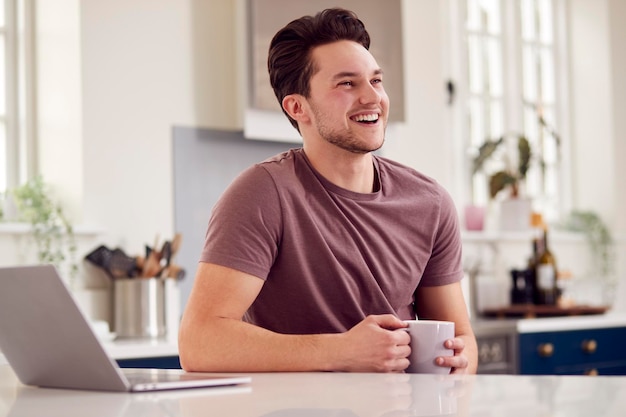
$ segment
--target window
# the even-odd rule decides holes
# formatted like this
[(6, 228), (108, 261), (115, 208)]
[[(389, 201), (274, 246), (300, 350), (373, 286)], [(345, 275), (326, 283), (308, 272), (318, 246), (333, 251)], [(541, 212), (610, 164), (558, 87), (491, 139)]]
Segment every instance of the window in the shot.
[(24, 182), (32, 173), (35, 168), (34, 163), (34, 93), (33, 58), (34, 54), (33, 39), (33, 0), (0, 0), (0, 189), (1, 193)]
[[(565, 92), (557, 81), (556, 73), (565, 77), (562, 65), (565, 61), (559, 58), (563, 52), (560, 19), (562, 12), (561, 0), (451, 0), (452, 25), (461, 26), (452, 30), (453, 42), (452, 52), (457, 56), (455, 77), (458, 94), (456, 136), (468, 154), (465, 175), (466, 203), (485, 205), (490, 198), (489, 189), (489, 175), (507, 164), (516, 164), (515, 154), (517, 141), (507, 141), (523, 136), (528, 139), (532, 155), (529, 169), (522, 185), (524, 194), (531, 198), (535, 209), (543, 213), (549, 221), (557, 219), (562, 209), (565, 185), (561, 173), (561, 138), (557, 127), (564, 124), (563, 96)], [(506, 139), (497, 151), (502, 158), (490, 158), (489, 167), (472, 175), (471, 160), (485, 140), (496, 140), (501, 137)]]

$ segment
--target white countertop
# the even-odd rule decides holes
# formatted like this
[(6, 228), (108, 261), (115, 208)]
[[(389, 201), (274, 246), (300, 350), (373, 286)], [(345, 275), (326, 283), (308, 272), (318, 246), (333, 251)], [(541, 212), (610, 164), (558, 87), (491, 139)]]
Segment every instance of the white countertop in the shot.
[[(178, 349), (176, 340), (162, 339), (119, 339), (111, 341), (104, 341), (103, 345), (107, 353), (114, 359), (129, 359), (146, 358), (163, 357), (178, 356)], [(6, 359), (0, 351), (0, 366), (7, 363)]]
[(618, 327), (626, 327), (626, 313), (622, 312), (608, 312), (604, 314), (577, 316), (553, 317), (525, 319), (480, 319), (473, 322), (472, 325), (474, 330), (477, 335), (484, 334), (499, 333), (511, 331), (519, 333), (532, 333), (592, 329)]
[(485, 416), (622, 417), (626, 408), (626, 377), (528, 376), (484, 375), (459, 377), (455, 376), (397, 374), (301, 373), (253, 374), (251, 384), (236, 387), (180, 390), (146, 394), (108, 393), (26, 387), (19, 384), (8, 366), (4, 365), (0, 367), (0, 416), (38, 417), (42, 415), (52, 416), (131, 417), (146, 415), (153, 417), (178, 416), (281, 417), (389, 417), (446, 415), (453, 416)]
[(524, 319), (517, 320), (516, 326), (519, 333), (530, 333), (552, 331), (560, 331), (589, 329), (619, 327), (626, 326), (626, 314), (621, 312), (609, 312), (604, 314), (596, 315), (577, 316)]
[(116, 340), (103, 343), (104, 348), (111, 357), (115, 359), (124, 359), (147, 358), (157, 357), (178, 356), (178, 349), (176, 340), (160, 339), (116, 339)]

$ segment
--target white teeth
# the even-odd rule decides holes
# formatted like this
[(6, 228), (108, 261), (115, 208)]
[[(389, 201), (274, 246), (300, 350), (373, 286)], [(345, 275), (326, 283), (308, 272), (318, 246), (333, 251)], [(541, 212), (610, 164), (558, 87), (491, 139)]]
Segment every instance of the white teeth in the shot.
[(378, 120), (379, 116), (378, 114), (370, 114), (366, 115), (359, 115), (354, 117), (353, 120), (357, 121), (358, 122), (373, 122)]

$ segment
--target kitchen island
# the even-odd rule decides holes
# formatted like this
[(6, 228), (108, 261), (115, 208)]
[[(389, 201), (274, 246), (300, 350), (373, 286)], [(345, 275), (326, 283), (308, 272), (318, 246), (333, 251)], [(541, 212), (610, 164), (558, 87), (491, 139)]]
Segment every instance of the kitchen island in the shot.
[(192, 416), (267, 417), (387, 417), (444, 415), (453, 416), (505, 416), (622, 417), (626, 408), (626, 377), (539, 376), (485, 375), (470, 376), (397, 374), (303, 373), (252, 374), (252, 383), (242, 386), (165, 391), (153, 393), (113, 393), (39, 388), (20, 385), (8, 364), (0, 366), (0, 416), (49, 416), (132, 417), (145, 415), (153, 417)]

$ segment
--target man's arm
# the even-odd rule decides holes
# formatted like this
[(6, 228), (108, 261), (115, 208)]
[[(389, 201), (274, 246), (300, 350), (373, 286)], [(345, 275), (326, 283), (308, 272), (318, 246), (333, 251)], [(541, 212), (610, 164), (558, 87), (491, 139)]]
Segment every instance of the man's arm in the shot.
[(200, 263), (195, 280), (181, 323), (179, 335), (179, 353), (182, 367), (187, 371), (226, 372), (308, 371), (333, 371), (396, 372), (404, 370), (409, 364), (407, 357), (410, 352), (409, 344), (410, 338), (406, 331), (399, 330), (407, 325), (392, 315), (370, 316), (343, 334), (293, 335), (279, 334), (242, 321), (242, 317), (259, 293), (264, 281), (246, 273), (213, 264)]
[(445, 346), (455, 351), (455, 357), (447, 357), (437, 362), (439, 366), (453, 367), (453, 373), (476, 373), (477, 367), (477, 343), (470, 322), (462, 292), (460, 282), (440, 286), (424, 287), (419, 287), (417, 291), (417, 314), (420, 319), (442, 320), (455, 322), (455, 340)]

